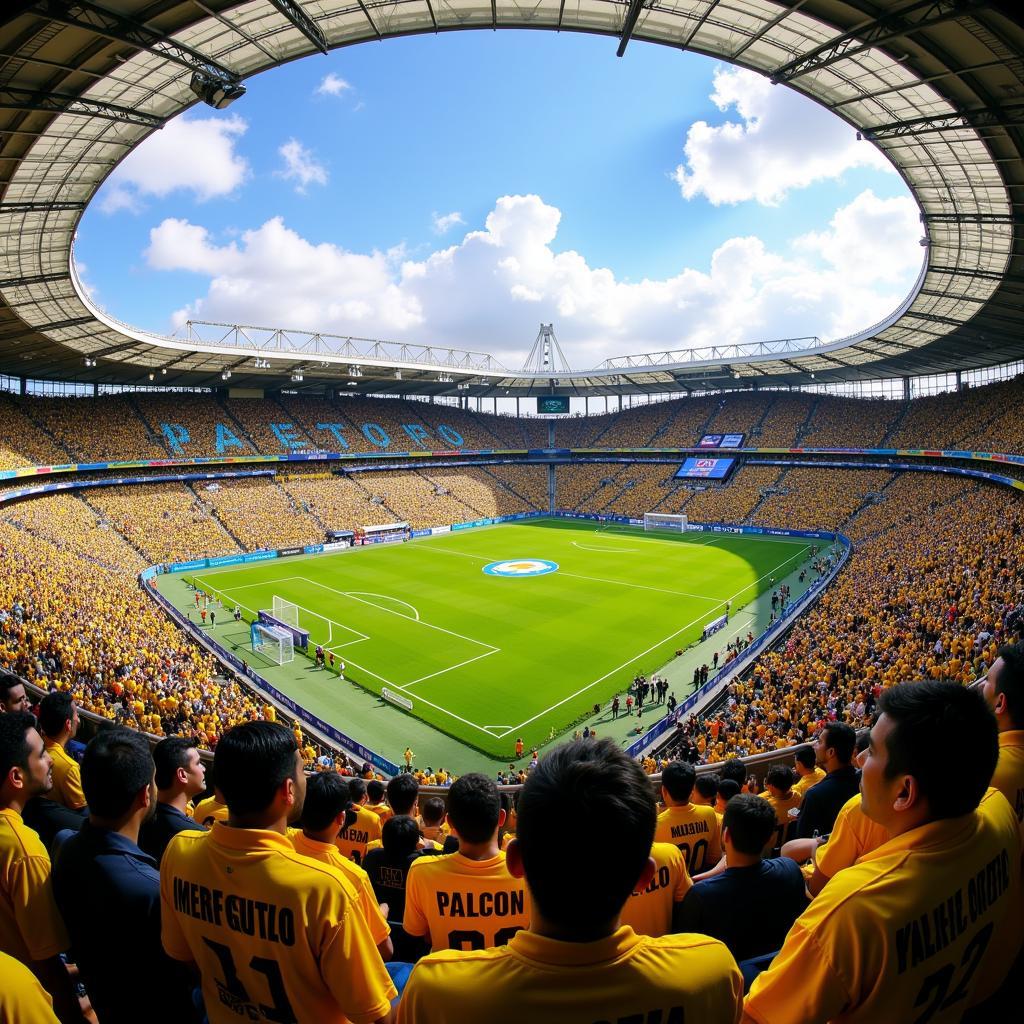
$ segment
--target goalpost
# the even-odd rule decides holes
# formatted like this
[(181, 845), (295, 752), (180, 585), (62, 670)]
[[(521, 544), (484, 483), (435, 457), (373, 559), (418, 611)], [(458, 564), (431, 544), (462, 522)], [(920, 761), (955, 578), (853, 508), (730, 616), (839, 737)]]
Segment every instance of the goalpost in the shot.
[[(306, 632), (311, 633), (313, 625), (309, 619), (315, 619), (326, 627), (326, 637), (320, 641), (326, 646), (333, 643), (333, 621), (325, 616), (286, 600), (277, 595), (273, 595), (270, 613), (275, 620)], [(307, 623), (304, 627), (300, 622), (300, 611)], [(320, 638), (319, 633), (313, 642), (317, 642)]]
[(286, 624), (296, 627), (299, 625), (298, 612), (298, 607), (295, 603), (287, 601), (275, 594), (272, 598), (272, 611), (273, 617)]
[(689, 518), (684, 514), (673, 514), (645, 513), (643, 519), (645, 531), (662, 530), (667, 530), (675, 532), (686, 532)]
[(255, 622), (251, 626), (251, 645), (253, 651), (261, 654), (276, 664), (283, 665), (294, 661), (294, 646), (293, 635), (287, 630), (280, 627), (270, 626)]

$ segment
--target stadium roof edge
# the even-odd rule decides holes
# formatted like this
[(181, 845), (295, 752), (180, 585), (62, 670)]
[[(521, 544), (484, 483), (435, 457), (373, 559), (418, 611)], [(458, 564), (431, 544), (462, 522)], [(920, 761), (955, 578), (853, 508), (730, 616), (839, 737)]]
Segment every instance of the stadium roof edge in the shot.
[(554, 0), (524, 10), (512, 0), (452, 0), (441, 10), (422, 0), (370, 0), (359, 6), (336, 0), (305, 2), (306, 21), (289, 17), (272, 0), (158, 0), (120, 0), (116, 5), (65, 0), (18, 0), (7, 6), (0, 36), (0, 236), (12, 240), (0, 254), (0, 373), (102, 383), (138, 384), (162, 369), (161, 383), (209, 387), (230, 369), (233, 385), (275, 388), (298, 370), (309, 383), (352, 386), (355, 393), (500, 395), (654, 393), (684, 391), (714, 374), (736, 386), (823, 383), (914, 375), (991, 365), (1024, 357), (1024, 314), (1017, 285), (1024, 277), (1024, 124), (1024, 31), (1009, 2), (990, 0), (685, 0), (642, 7), (628, 38), (700, 52), (756, 70), (802, 91), (875, 140), (909, 185), (921, 209), (925, 260), (916, 288), (888, 319), (849, 339), (800, 347), (800, 339), (696, 350), (659, 364), (637, 355), (567, 375), (505, 371), (485, 354), (433, 347), (377, 342), (378, 356), (362, 355), (360, 375), (347, 372), (357, 354), (290, 351), (257, 368), (269, 353), (261, 347), (156, 337), (122, 324), (91, 306), (73, 271), (73, 236), (84, 208), (113, 167), (153, 129), (197, 102), (189, 80), (196, 71), (228, 84), (316, 51), (401, 35), (482, 27), (581, 31), (621, 38), (629, 3), (582, 0), (571, 10)]

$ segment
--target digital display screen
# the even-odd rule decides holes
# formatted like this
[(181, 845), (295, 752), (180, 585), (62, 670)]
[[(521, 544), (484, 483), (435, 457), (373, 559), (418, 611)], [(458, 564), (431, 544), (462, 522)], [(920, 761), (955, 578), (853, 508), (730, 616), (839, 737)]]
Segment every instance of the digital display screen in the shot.
[(676, 478), (722, 480), (729, 474), (736, 460), (732, 458), (707, 458), (696, 457), (686, 459), (675, 475)]
[(722, 442), (723, 435), (717, 434), (709, 434), (702, 437), (698, 445), (701, 448), (719, 448)]
[(570, 411), (570, 400), (569, 396), (543, 396), (537, 398), (537, 412), (542, 415), (563, 414), (568, 414)]
[(733, 449), (742, 447), (745, 434), (724, 434), (719, 447)]

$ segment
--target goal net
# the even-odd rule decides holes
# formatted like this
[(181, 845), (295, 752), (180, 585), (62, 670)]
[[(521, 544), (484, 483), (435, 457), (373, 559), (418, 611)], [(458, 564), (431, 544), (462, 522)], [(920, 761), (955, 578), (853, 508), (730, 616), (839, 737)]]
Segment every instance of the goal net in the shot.
[(272, 601), (272, 610), (273, 617), (286, 624), (297, 627), (299, 623), (298, 606), (274, 594)]
[(261, 654), (266, 658), (276, 664), (281, 665), (294, 661), (294, 642), (292, 633), (280, 627), (263, 625), (257, 622), (251, 625), (251, 645), (253, 651)]
[(667, 530), (677, 532), (686, 532), (688, 521), (686, 514), (669, 514), (647, 513), (644, 516), (644, 531), (661, 530)]

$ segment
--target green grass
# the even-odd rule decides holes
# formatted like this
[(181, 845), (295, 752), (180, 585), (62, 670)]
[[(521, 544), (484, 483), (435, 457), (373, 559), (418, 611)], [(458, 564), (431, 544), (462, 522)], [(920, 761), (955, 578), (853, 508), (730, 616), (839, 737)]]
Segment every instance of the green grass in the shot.
[[(295, 560), (272, 561), (200, 573), (190, 578), (251, 618), (279, 596), (300, 606), (299, 625), (311, 632), (310, 653), (318, 641), (346, 660), (348, 678), (377, 693), (385, 686), (412, 699), (416, 716), (490, 756), (508, 758), (519, 735), (528, 746), (543, 742), (628, 685), (637, 671), (653, 672), (700, 635), (704, 624), (721, 614), (728, 599), (736, 612), (768, 587), (770, 577), (784, 578), (807, 556), (807, 542), (721, 534), (644, 534), (642, 530), (559, 520), (536, 521), (454, 533), (415, 542)], [(538, 577), (506, 578), (485, 575), (482, 567), (493, 560), (544, 558), (558, 563), (559, 571)], [(335, 723), (345, 728), (341, 698)], [(319, 698), (315, 712), (332, 720)]]

